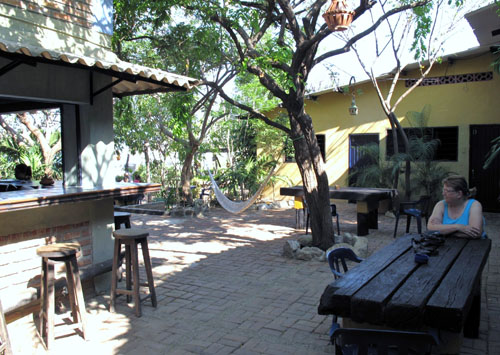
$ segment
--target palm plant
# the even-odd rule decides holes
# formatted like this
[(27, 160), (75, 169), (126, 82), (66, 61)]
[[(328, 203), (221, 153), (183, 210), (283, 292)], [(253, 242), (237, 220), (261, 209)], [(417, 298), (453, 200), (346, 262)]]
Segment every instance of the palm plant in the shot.
[(399, 161), (394, 157), (387, 161), (380, 159), (380, 149), (379, 144), (371, 143), (358, 148), (362, 157), (359, 165), (349, 171), (349, 180), (352, 186), (363, 187), (391, 188), (396, 173), (399, 168)]
[(442, 180), (451, 174), (451, 172), (443, 166), (439, 164), (439, 162), (434, 160), (435, 155), (440, 143), (439, 139), (431, 139), (429, 136), (424, 135), (420, 136), (414, 136), (410, 137), (410, 149), (409, 158), (414, 164), (412, 176), (412, 186), (419, 188), (415, 190), (423, 190), (423, 194), (431, 197), (431, 206), (441, 199), (441, 188)]
[[(60, 152), (55, 156), (49, 170), (44, 162), (43, 156), (40, 145), (36, 144), (29, 146), (17, 143), (16, 140), (11, 137), (5, 137), (0, 142), (0, 174), (2, 177), (13, 178), (15, 164), (23, 163), (31, 167), (32, 171), (32, 179), (37, 180), (41, 179), (46, 173), (47, 171), (51, 171), (51, 175), (58, 180), (62, 177), (62, 156)], [(57, 132), (50, 140), (57, 140), (59, 136)]]
[(487, 153), (485, 162), (483, 166), (483, 169), (487, 169), (490, 165), (500, 153), (500, 137), (497, 137), (491, 141), (492, 146), (491, 147), (489, 152)]

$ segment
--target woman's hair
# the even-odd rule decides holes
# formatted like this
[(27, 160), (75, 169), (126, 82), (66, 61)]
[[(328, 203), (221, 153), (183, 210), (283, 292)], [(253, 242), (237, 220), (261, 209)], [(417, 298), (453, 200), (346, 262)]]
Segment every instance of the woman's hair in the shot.
[(466, 180), (463, 176), (457, 175), (451, 175), (443, 180), (443, 185), (447, 185), (448, 187), (453, 188), (456, 192), (460, 191), (464, 194), (462, 195), (466, 198), (469, 198), (471, 195), (471, 191), (470, 191)]

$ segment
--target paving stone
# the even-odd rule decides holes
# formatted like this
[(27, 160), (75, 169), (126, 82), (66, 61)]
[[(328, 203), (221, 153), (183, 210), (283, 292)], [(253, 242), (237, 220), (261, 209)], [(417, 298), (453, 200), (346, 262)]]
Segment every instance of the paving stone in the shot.
[[(150, 245), (158, 302), (157, 309), (152, 308), (150, 301), (145, 301), (142, 318), (136, 318), (131, 304), (126, 304), (124, 297), (119, 298), (116, 313), (108, 313), (109, 294), (99, 294), (86, 300), (93, 337), (86, 341), (76, 335), (56, 340), (52, 354), (67, 354), (67, 348), (74, 349), (73, 354), (184, 354), (264, 354), (334, 354), (334, 348), (329, 342), (328, 333), (332, 317), (317, 315), (319, 298), (328, 283), (333, 281), (333, 276), (326, 262), (296, 260), (283, 258), (281, 254), (284, 242), (296, 235), (294, 209), (283, 210), (249, 211), (240, 215), (232, 215), (220, 210), (211, 211), (203, 218), (180, 219), (176, 224), (165, 223), (166, 216), (133, 215), (132, 224), (150, 229), (151, 240)], [(486, 213), (487, 232), (494, 244), (482, 277), (482, 314), (479, 339), (465, 339), (461, 354), (500, 354), (500, 238), (500, 219), (497, 214)], [(37, 337), (32, 318), (26, 317), (8, 325), (15, 354), (47, 354)], [(395, 220), (380, 214), (378, 230), (371, 230), (367, 238), (370, 253), (391, 242)], [(342, 233), (356, 233), (356, 205), (340, 202), (336, 207), (342, 211), (340, 221)], [(404, 232), (404, 225), (398, 231)]]

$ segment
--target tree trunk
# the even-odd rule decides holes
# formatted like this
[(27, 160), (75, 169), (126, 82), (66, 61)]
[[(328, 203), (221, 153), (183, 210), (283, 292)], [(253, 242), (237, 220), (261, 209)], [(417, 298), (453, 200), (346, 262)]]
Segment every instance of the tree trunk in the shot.
[[(290, 113), (289, 117), (292, 131), (292, 135), (295, 151), (295, 159), (300, 171), (304, 187), (305, 196), (310, 215), (310, 223), (313, 241), (313, 245), (324, 250), (328, 249), (334, 242), (334, 232), (332, 220), (329, 193), (329, 185), (328, 180), (320, 150), (315, 134), (311, 124), (306, 124), (312, 119), (304, 112), (300, 112), (296, 115)], [(301, 125), (299, 122), (306, 123)]]
[[(146, 143), (144, 146), (145, 165), (146, 167), (146, 182), (151, 182), (151, 167), (149, 151), (149, 143)], [(152, 198), (151, 194), (146, 194), (146, 200), (148, 203), (151, 202)]]
[(183, 165), (181, 172), (181, 183), (182, 197), (187, 205), (193, 205), (193, 199), (191, 191), (192, 168), (191, 169), (194, 156), (197, 150), (197, 147), (192, 147), (187, 153)]
[(146, 182), (151, 182), (151, 167), (149, 149), (149, 143), (145, 143), (144, 146), (145, 165), (146, 167)]
[[(389, 119), (391, 126), (393, 141), (393, 154), (396, 155), (399, 153), (398, 137), (398, 133), (395, 125), (392, 119), (395, 118), (395, 114), (394, 117), (391, 117), (389, 114)], [(399, 184), (399, 174), (400, 168), (398, 162), (398, 168), (395, 172), (395, 174), (393, 182), (393, 189), (397, 189)]]
[[(396, 125), (399, 135), (403, 141), (403, 142), (407, 156), (409, 157), (410, 150), (408, 137), (406, 135), (394, 112), (389, 113), (389, 119)], [(405, 197), (408, 202), (411, 198), (411, 183), (410, 179), (411, 175), (411, 161), (407, 157), (405, 167)]]

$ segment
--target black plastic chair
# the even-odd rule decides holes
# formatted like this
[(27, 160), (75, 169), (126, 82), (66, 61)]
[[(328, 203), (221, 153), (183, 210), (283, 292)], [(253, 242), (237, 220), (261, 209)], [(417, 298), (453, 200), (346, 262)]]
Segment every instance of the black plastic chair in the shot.
[(422, 217), (424, 217), (427, 225), (430, 196), (421, 196), (421, 197), (418, 201), (414, 201), (400, 202), (399, 207), (395, 211), (395, 215), (396, 219), (394, 233), (393, 237), (395, 238), (397, 233), (399, 219), (401, 215), (407, 215), (406, 233), (409, 233), (410, 226), (412, 217), (416, 218), (417, 224), (417, 229), (419, 234), (422, 233)]
[[(329, 251), (326, 256), (331, 270), (334, 275), (335, 279), (342, 277), (344, 273), (348, 271), (346, 260), (353, 261), (359, 263), (364, 260), (360, 258), (349, 248), (341, 247)], [(335, 330), (339, 328), (338, 320), (336, 315), (333, 315), (332, 324), (329, 332), (330, 338)], [(342, 269), (339, 267), (342, 266)]]
[(372, 354), (383, 355), (396, 353), (400, 355), (409, 354), (431, 354), (432, 347), (438, 344), (437, 338), (433, 334), (426, 332), (412, 332), (402, 331), (384, 330), (349, 328), (337, 328), (334, 332), (331, 338), (336, 348), (336, 354), (343, 354), (341, 355), (354, 354), (363, 355)]
[[(359, 263), (364, 261), (356, 255), (353, 250), (349, 248), (342, 247), (338, 248), (332, 250), (327, 253), (327, 259), (331, 270), (334, 275), (335, 279), (342, 277), (344, 273), (348, 271), (348, 266), (347, 268), (346, 260), (353, 261)], [(339, 267), (342, 266), (342, 269)]]
[[(331, 209), (331, 213), (332, 217), (336, 217), (336, 223), (337, 227), (338, 235), (340, 235), (339, 218), (339, 216), (337, 213), (335, 204), (332, 204), (330, 205)], [(304, 201), (304, 205), (306, 210), (307, 219), (306, 217), (306, 233), (304, 234), (308, 234), (309, 221), (310, 217), (310, 213), (306, 203)]]

